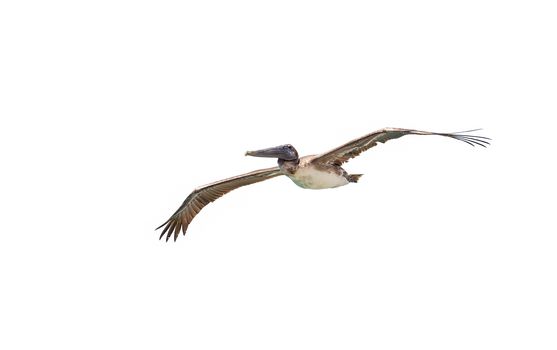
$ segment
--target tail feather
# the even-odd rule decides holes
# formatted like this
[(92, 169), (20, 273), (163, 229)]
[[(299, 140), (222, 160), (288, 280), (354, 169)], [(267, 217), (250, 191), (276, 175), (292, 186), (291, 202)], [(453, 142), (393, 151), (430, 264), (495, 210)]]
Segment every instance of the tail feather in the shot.
[(363, 176), (363, 174), (349, 174), (348, 177), (348, 181), (350, 182), (357, 183), (361, 176)]

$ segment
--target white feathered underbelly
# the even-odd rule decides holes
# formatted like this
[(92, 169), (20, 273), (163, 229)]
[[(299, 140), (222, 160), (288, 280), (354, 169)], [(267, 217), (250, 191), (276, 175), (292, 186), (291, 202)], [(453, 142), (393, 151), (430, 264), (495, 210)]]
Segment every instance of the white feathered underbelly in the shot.
[(345, 177), (337, 173), (319, 170), (311, 167), (300, 168), (293, 174), (287, 174), (288, 177), (297, 185), (303, 188), (310, 189), (321, 189), (332, 188), (345, 185), (349, 182)]

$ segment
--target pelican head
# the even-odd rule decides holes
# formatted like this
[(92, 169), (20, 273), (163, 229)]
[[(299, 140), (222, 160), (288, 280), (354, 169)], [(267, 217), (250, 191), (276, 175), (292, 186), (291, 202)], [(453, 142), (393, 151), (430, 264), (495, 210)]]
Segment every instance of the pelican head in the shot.
[(296, 150), (293, 146), (289, 144), (278, 146), (259, 150), (253, 151), (247, 151), (246, 156), (262, 157), (277, 158), (281, 160), (288, 161), (294, 161), (298, 159), (298, 154)]

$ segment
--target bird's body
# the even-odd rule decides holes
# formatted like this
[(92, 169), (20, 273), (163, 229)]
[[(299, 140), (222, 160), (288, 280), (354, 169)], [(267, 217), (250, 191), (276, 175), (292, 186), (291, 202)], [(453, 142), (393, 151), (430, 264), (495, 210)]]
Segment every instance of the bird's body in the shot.
[(316, 163), (311, 161), (317, 156), (313, 155), (300, 158), (298, 162), (290, 161), (279, 162), (279, 167), (282, 173), (288, 177), (297, 185), (305, 189), (322, 189), (333, 188), (343, 186), (349, 183), (350, 176), (342, 167), (333, 165)]
[(167, 241), (173, 234), (175, 241), (181, 231), (184, 235), (190, 223), (203, 207), (231, 191), (237, 188), (283, 175), (288, 177), (298, 186), (305, 189), (323, 189), (340, 187), (352, 182), (357, 182), (362, 174), (349, 174), (340, 166), (344, 163), (377, 144), (411, 134), (416, 135), (434, 135), (448, 137), (473, 145), (487, 146), (489, 142), (487, 137), (469, 135), (465, 132), (455, 133), (437, 133), (410, 129), (390, 128), (384, 128), (351, 141), (322, 154), (299, 157), (295, 148), (289, 144), (256, 151), (247, 151), (246, 155), (261, 157), (278, 158), (278, 166), (259, 170), (215, 182), (196, 188), (170, 218), (158, 228), (164, 227), (160, 237), (166, 236)]

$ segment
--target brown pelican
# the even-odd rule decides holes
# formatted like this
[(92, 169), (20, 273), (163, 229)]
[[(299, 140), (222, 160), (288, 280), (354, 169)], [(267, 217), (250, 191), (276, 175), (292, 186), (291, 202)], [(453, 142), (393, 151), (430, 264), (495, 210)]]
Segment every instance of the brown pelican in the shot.
[(299, 157), (296, 149), (289, 144), (253, 151), (245, 152), (248, 156), (278, 158), (278, 166), (259, 170), (215, 182), (196, 188), (185, 200), (175, 213), (157, 229), (164, 227), (160, 237), (166, 236), (167, 241), (173, 234), (176, 241), (181, 230), (184, 235), (193, 218), (207, 205), (227, 193), (240, 187), (256, 183), (282, 175), (289, 177), (297, 185), (306, 189), (317, 189), (334, 188), (358, 181), (362, 174), (349, 174), (340, 166), (345, 162), (374, 146), (379, 142), (383, 143), (406, 135), (435, 135), (453, 138), (471, 145), (488, 146), (490, 138), (468, 134), (479, 129), (453, 133), (440, 133), (398, 128), (384, 128), (351, 141), (322, 154)]

